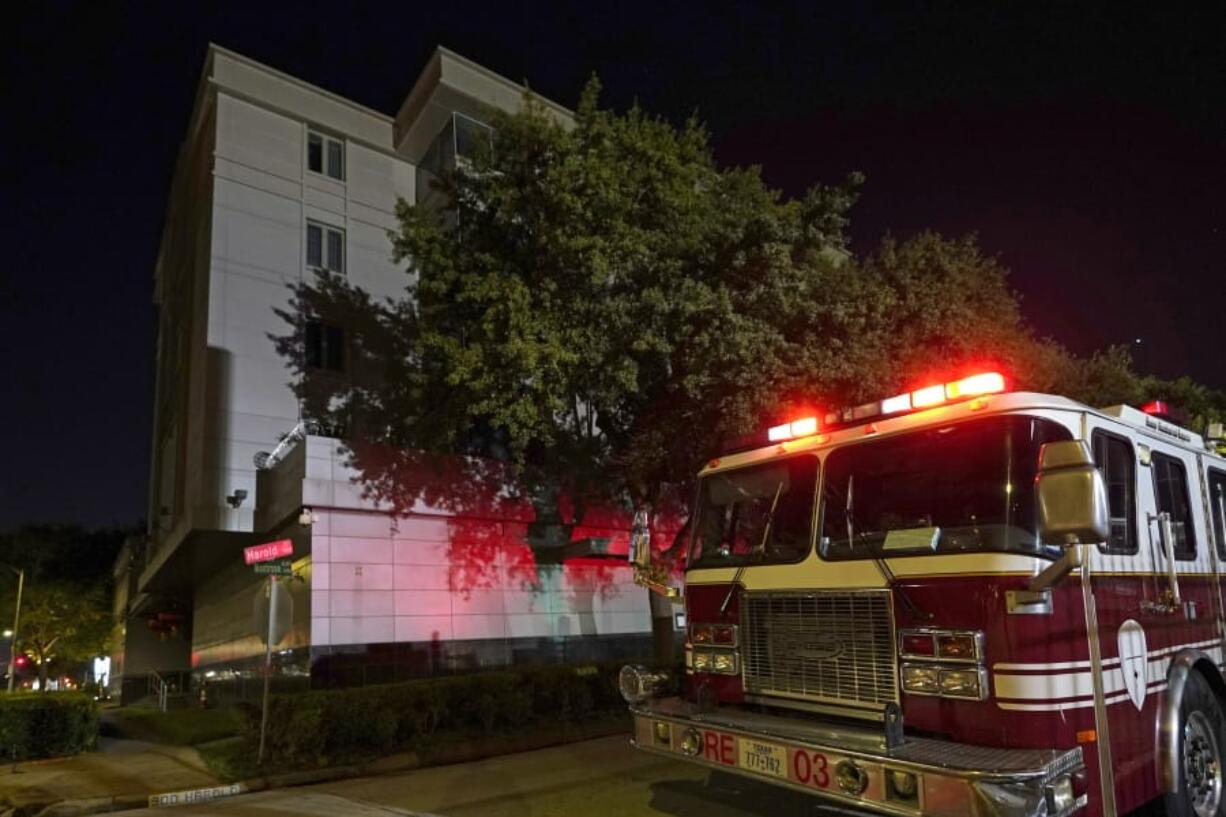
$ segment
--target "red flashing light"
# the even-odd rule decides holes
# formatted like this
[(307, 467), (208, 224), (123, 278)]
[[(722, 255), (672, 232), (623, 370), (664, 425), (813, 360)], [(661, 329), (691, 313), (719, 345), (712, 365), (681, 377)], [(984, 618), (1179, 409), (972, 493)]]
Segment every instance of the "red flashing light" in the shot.
[(818, 422), (816, 417), (807, 417), (789, 423), (769, 428), (768, 433), (768, 441), (773, 442), (778, 442), (816, 434), (818, 430)]
[(14, 660), (14, 664), (19, 667), (24, 666), (28, 663), (28, 659), (23, 655), (18, 655)]
[(1160, 400), (1154, 400), (1144, 404), (1140, 408), (1141, 411), (1149, 415), (1162, 417), (1170, 414), (1170, 406), (1166, 401)]
[(991, 372), (971, 376), (945, 385), (946, 398), (950, 400), (987, 394), (1003, 392), (1006, 386), (1004, 377), (1000, 373)]

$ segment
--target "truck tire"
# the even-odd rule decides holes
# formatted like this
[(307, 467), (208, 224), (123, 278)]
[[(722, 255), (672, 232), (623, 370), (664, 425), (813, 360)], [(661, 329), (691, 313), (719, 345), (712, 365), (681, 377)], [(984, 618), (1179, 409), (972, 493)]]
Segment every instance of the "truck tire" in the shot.
[(1226, 793), (1224, 759), (1223, 752), (1226, 748), (1226, 723), (1219, 700), (1205, 678), (1195, 670), (1188, 675), (1181, 705), (1177, 752), (1179, 760), (1178, 791), (1165, 794), (1165, 806), (1168, 817), (1226, 817)]

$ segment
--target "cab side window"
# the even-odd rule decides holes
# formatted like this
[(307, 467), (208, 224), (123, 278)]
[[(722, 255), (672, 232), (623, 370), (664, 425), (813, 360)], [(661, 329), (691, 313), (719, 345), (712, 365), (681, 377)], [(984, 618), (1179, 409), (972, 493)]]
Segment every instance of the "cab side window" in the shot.
[(1110, 532), (1108, 540), (1099, 547), (1104, 553), (1135, 554), (1138, 549), (1136, 531), (1136, 506), (1135, 487), (1136, 459), (1131, 443), (1125, 438), (1096, 429), (1091, 436), (1095, 463), (1102, 474), (1107, 488), (1110, 522)]
[(1186, 560), (1195, 558), (1195, 535), (1185, 466), (1181, 461), (1173, 457), (1155, 452), (1152, 456), (1152, 467), (1157, 509), (1170, 514), (1174, 536), (1173, 547), (1175, 558)]
[(1208, 472), (1209, 498), (1214, 529), (1217, 552), (1220, 558), (1226, 559), (1226, 515), (1226, 472), (1212, 470)]

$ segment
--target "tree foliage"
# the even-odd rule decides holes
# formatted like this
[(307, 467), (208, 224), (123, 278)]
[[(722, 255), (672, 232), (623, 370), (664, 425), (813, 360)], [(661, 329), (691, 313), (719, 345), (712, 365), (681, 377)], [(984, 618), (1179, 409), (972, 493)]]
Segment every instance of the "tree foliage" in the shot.
[[(491, 141), (440, 180), (441, 208), (399, 203), (393, 255), (408, 268), (404, 297), (383, 303), (336, 275), (298, 287), (281, 351), (299, 365), (298, 387), (311, 415), (348, 430), (354, 459), (371, 493), (403, 510), (429, 491), (434, 478), (421, 468), (424, 455), (461, 452), (485, 457), (459, 469), (452, 488), (490, 495), (481, 482), (503, 483), (512, 473), (536, 499), (541, 513), (564, 492), (580, 504), (593, 499), (657, 503), (665, 486), (685, 483), (722, 442), (803, 407), (837, 406), (942, 379), (985, 365), (1007, 368), (1021, 387), (1060, 391), (1094, 402), (1136, 398), (1162, 384), (1137, 376), (1119, 349), (1081, 360), (1029, 329), (1000, 262), (983, 254), (973, 237), (950, 240), (933, 233), (885, 241), (861, 259), (850, 254), (845, 229), (861, 180), (855, 173), (839, 186), (817, 186), (795, 201), (766, 186), (756, 168), (720, 168), (713, 159), (706, 131), (693, 118), (678, 128), (635, 107), (622, 115), (600, 107), (593, 79), (568, 124), (528, 97), (521, 113), (498, 116)], [(299, 354), (308, 314), (352, 328), (351, 367), (346, 378), (310, 376)], [(1186, 382), (1167, 385), (1218, 411), (1226, 399)]]
[(62, 665), (82, 662), (105, 651), (112, 624), (107, 599), (102, 587), (86, 588), (64, 582), (44, 581), (30, 585), (23, 597), (19, 646), (22, 652), (30, 656), (39, 668), (40, 688), (46, 690), (48, 673), (53, 661)]
[[(128, 530), (106, 528), (91, 530), (65, 525), (26, 526), (0, 536), (0, 564), (25, 571), (17, 649), (35, 661), (45, 690), (47, 673), (53, 666), (68, 669), (106, 651), (108, 637), (113, 624), (110, 603), (111, 569)], [(4, 570), (0, 580), (0, 621), (6, 629), (10, 626), (16, 601), (16, 578)]]

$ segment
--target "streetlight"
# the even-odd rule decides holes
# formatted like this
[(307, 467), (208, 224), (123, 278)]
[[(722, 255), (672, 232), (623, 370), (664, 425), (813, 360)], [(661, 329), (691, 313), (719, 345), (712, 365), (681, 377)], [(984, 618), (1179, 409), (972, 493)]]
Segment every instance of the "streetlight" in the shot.
[(12, 637), (8, 670), (7, 692), (11, 694), (14, 690), (16, 661), (17, 657), (17, 635), (19, 631), (21, 604), (24, 585), (24, 570), (16, 568), (10, 566), (10, 570), (17, 574), (19, 578), (13, 626), (11, 631), (6, 631), (6, 635)]

